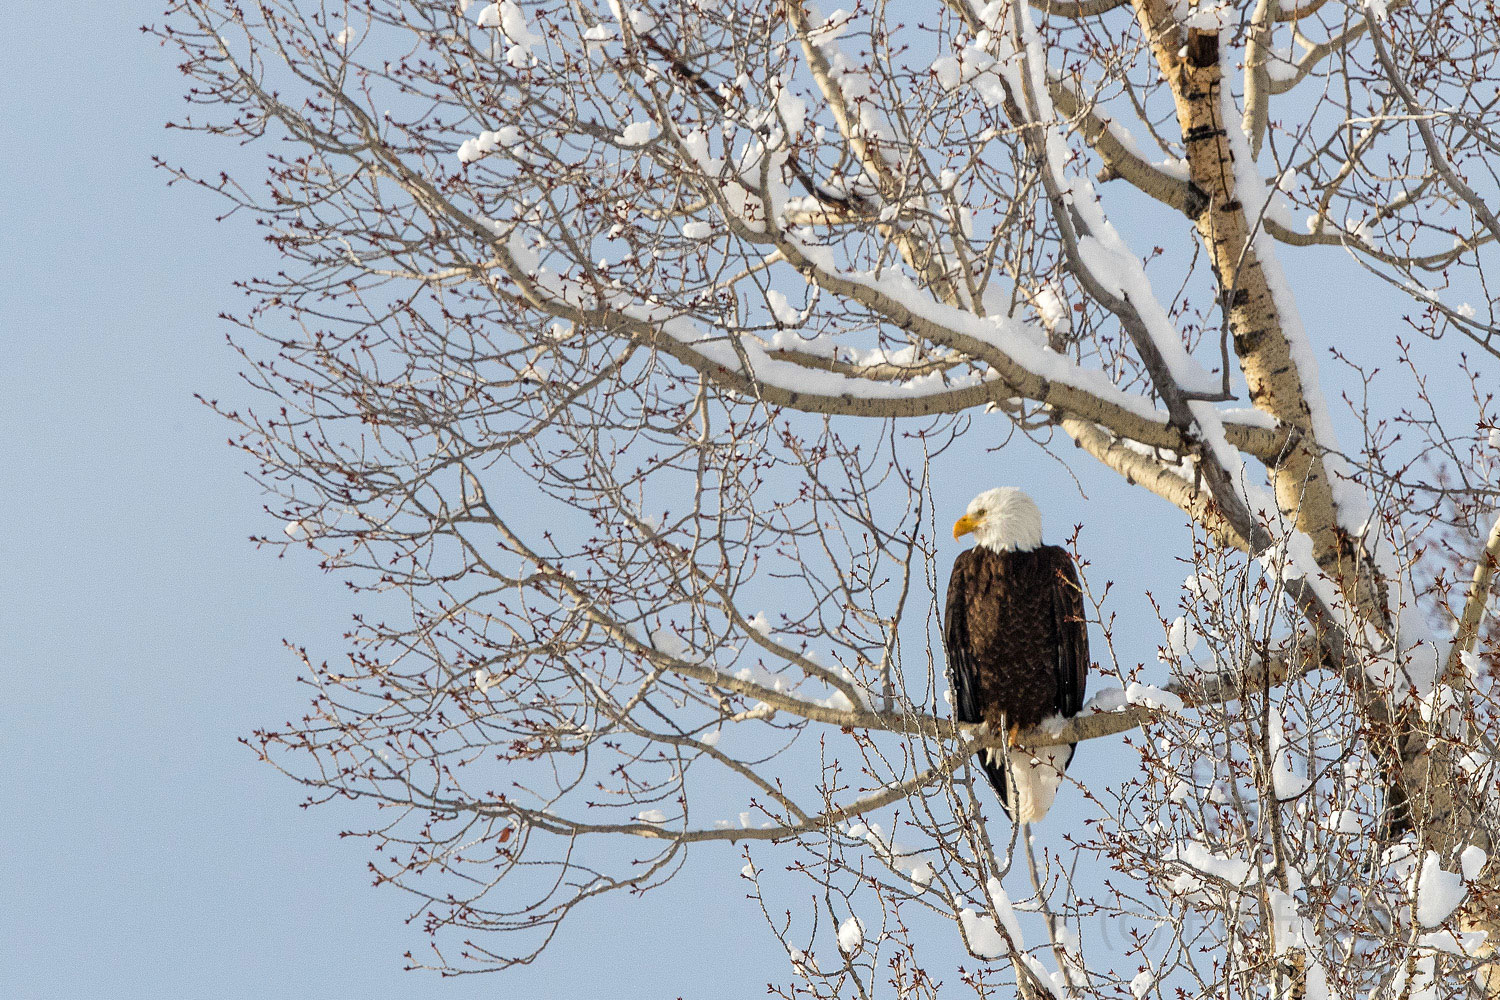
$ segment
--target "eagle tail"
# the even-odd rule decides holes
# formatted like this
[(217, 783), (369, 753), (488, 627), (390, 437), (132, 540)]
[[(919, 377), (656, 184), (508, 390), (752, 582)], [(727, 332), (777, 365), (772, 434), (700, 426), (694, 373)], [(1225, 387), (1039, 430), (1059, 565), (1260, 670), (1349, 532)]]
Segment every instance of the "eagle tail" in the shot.
[(1002, 751), (992, 748), (984, 750), (979, 756), (979, 762), (1012, 822), (1034, 823), (1042, 819), (1050, 809), (1064, 774), (1074, 755), (1076, 744), (1032, 748), (1016, 747), (1011, 750), (1008, 761)]

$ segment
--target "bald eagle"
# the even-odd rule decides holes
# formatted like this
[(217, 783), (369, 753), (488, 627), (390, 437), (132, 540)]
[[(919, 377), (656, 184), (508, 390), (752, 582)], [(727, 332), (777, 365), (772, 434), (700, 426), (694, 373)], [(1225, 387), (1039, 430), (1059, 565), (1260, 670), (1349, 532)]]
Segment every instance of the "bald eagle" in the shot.
[(1035, 822), (1047, 813), (1076, 746), (1014, 747), (1015, 734), (1054, 718), (1074, 716), (1082, 706), (1089, 665), (1088, 638), (1079, 579), (1073, 559), (1064, 548), (1041, 544), (1041, 513), (1032, 499), (1017, 488), (1001, 487), (978, 495), (952, 528), (955, 539), (972, 532), (978, 544), (956, 557), (947, 593), (944, 638), (957, 722), (989, 722), (992, 733), (1008, 733), (1012, 751), (986, 749), (977, 759), (1013, 822)]

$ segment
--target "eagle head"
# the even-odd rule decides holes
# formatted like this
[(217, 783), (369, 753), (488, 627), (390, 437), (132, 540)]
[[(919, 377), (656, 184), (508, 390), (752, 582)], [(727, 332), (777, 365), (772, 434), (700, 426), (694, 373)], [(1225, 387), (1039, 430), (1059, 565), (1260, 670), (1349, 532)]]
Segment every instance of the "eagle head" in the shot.
[(1041, 514), (1036, 504), (1024, 491), (1011, 487), (999, 487), (980, 494), (971, 501), (965, 514), (954, 524), (953, 532), (955, 540), (966, 533), (973, 533), (979, 546), (995, 551), (1030, 551), (1041, 545)]

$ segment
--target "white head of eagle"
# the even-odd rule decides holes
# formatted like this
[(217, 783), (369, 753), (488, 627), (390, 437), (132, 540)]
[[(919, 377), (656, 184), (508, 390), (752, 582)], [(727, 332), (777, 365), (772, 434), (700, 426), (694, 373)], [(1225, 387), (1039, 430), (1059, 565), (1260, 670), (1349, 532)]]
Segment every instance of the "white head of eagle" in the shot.
[(981, 493), (971, 501), (964, 515), (954, 524), (954, 539), (972, 532), (978, 545), (995, 552), (1015, 551), (1024, 552), (1032, 551), (1042, 544), (1041, 514), (1036, 504), (1026, 493), (1015, 487), (999, 487)]

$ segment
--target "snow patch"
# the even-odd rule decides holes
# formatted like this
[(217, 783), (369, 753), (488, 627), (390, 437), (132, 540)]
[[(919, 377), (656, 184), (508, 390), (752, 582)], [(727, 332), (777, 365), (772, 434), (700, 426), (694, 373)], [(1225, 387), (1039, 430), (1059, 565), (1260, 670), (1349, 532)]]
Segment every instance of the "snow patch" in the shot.
[(970, 952), (984, 959), (996, 959), (1007, 955), (1009, 950), (1004, 940), (999, 933), (993, 920), (981, 916), (972, 909), (963, 907), (958, 914)]
[(662, 626), (653, 630), (650, 634), (650, 639), (653, 647), (665, 655), (675, 658), (680, 658), (689, 648), (687, 643), (669, 626)]
[(1128, 704), (1150, 707), (1176, 714), (1183, 711), (1184, 703), (1178, 695), (1154, 686), (1133, 682), (1125, 689), (1125, 697)]
[(476, 136), (461, 143), (456, 155), (460, 162), (466, 164), (478, 159), (491, 152), (501, 148), (511, 148), (521, 143), (523, 136), (515, 126), (506, 126), (497, 131), (483, 130)]
[(1187, 620), (1185, 616), (1179, 616), (1170, 625), (1167, 632), (1167, 651), (1171, 657), (1181, 660), (1189, 657), (1194, 648), (1198, 645), (1201, 637), (1196, 629)]
[(1129, 704), (1125, 689), (1116, 686), (1103, 689), (1096, 692), (1085, 704), (1080, 714), (1117, 712)]
[(1442, 868), (1438, 854), (1433, 851), (1427, 851), (1420, 868), (1409, 882), (1409, 891), (1414, 898), (1414, 913), (1419, 924), (1425, 928), (1436, 928), (1461, 905), (1467, 893), (1462, 874), (1447, 871)]
[(1060, 287), (1054, 282), (1050, 282), (1037, 291), (1033, 298), (1033, 304), (1046, 327), (1055, 334), (1066, 334), (1072, 330), (1072, 320), (1066, 303), (1060, 293)]
[(865, 929), (863, 922), (855, 916), (851, 916), (840, 924), (837, 933), (837, 939), (839, 950), (847, 956), (853, 956), (863, 949)]
[(1278, 801), (1286, 801), (1300, 797), (1312, 786), (1311, 780), (1295, 772), (1291, 766), (1289, 749), (1285, 745), (1285, 737), (1283, 721), (1278, 710), (1273, 707), (1269, 711), (1270, 741), (1270, 753), (1272, 760), (1272, 779), (1273, 791)]
[(629, 147), (637, 147), (643, 145), (651, 138), (654, 123), (647, 121), (634, 121), (621, 130), (619, 137), (620, 144)]
[(838, 8), (819, 24), (811, 28), (808, 34), (809, 41), (815, 46), (822, 47), (832, 42), (842, 35), (852, 23), (853, 15), (844, 9)]
[(787, 327), (799, 327), (806, 318), (802, 312), (792, 307), (784, 294), (774, 289), (770, 289), (766, 293), (767, 304), (773, 316), (780, 325)]
[(1356, 835), (1362, 833), (1363, 827), (1358, 813), (1350, 809), (1340, 809), (1334, 811), (1329, 815), (1328, 822), (1329, 829), (1333, 832), (1346, 835)]

